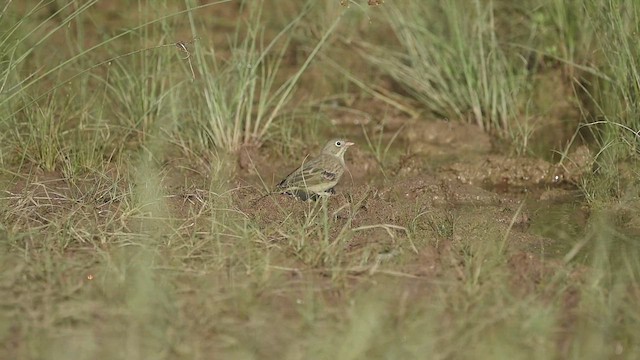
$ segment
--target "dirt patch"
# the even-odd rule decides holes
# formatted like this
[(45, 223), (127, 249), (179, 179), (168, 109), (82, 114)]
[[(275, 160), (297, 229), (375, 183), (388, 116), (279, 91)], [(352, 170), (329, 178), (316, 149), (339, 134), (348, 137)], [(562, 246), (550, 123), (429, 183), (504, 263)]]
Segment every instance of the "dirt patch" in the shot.
[[(345, 255), (338, 260), (341, 265), (357, 263), (369, 270), (386, 261), (406, 263), (402, 271), (414, 277), (434, 276), (454, 270), (460, 254), (451, 251), (452, 247), (495, 239), (494, 249), (512, 254), (527, 254), (526, 261), (513, 261), (511, 266), (520, 266), (515, 273), (532, 271), (528, 284), (535, 284), (542, 270), (529, 269), (535, 261), (530, 259), (553, 249), (555, 240), (530, 231), (530, 224), (538, 218), (541, 203), (575, 202), (575, 184), (590, 170), (593, 159), (588, 149), (583, 146), (570, 153), (558, 164), (539, 159), (521, 156), (509, 156), (495, 153), (490, 138), (473, 125), (440, 121), (416, 121), (396, 114), (397, 121), (366, 125), (378, 128), (387, 144), (395, 136), (390, 148), (395, 155), (383, 162), (375, 156), (355, 127), (343, 123), (344, 134), (352, 131), (358, 145), (347, 153), (346, 161), (350, 171), (336, 188), (337, 194), (319, 202), (302, 202), (281, 194), (262, 195), (296, 164), (290, 165), (272, 156), (267, 149), (255, 148), (247, 150), (245, 159), (241, 155), (237, 182), (239, 189), (232, 194), (234, 206), (265, 233), (268, 241), (299, 255), (303, 246), (292, 245), (296, 239), (334, 244)], [(322, 267), (325, 263), (307, 258), (306, 262)], [(525, 199), (536, 199), (533, 207)]]
[[(127, 195), (126, 187), (115, 168), (102, 173), (87, 174), (85, 178), (70, 180), (61, 172), (44, 172), (34, 168), (29, 174), (16, 180), (11, 187), (5, 191), (4, 198), (6, 205), (3, 215), (7, 221), (17, 227), (35, 228), (68, 222), (76, 223), (81, 228), (92, 228), (94, 223), (105, 225), (120, 211), (119, 204)], [(81, 231), (78, 236), (83, 237)]]
[(490, 137), (475, 126), (460, 122), (439, 120), (431, 121), (417, 120), (408, 126), (409, 129), (403, 135), (403, 139), (409, 143), (409, 149), (411, 153), (416, 154), (433, 157), (444, 157), (448, 158), (457, 157), (467, 157), (471, 155), (488, 154), (492, 149), (492, 145)]
[[(316, 241), (322, 241), (322, 234), (309, 234), (304, 231), (317, 231), (318, 227), (325, 230), (330, 241), (340, 242), (343, 250), (348, 252), (366, 248), (373, 262), (378, 258), (386, 256), (390, 258), (402, 252), (420, 257), (426, 253), (432, 257), (441, 250), (432, 248), (440, 241), (454, 241), (462, 239), (466, 242), (476, 238), (481, 242), (489, 236), (499, 239), (505, 238), (506, 247), (516, 249), (539, 250), (550, 240), (526, 233), (529, 216), (514, 200), (502, 198), (481, 188), (441, 179), (435, 176), (425, 175), (401, 179), (381, 188), (344, 186), (339, 189), (338, 194), (326, 199), (326, 209), (321, 202), (303, 202), (285, 195), (277, 194), (261, 197), (249, 188), (235, 192), (237, 208), (254, 221), (276, 242), (299, 236), (311, 236)], [(420, 264), (413, 275), (425, 274), (425, 268)], [(293, 227), (297, 233), (287, 233)]]
[(539, 158), (515, 157), (510, 157), (502, 155), (492, 154), (481, 157), (475, 162), (459, 162), (442, 168), (458, 180), (464, 183), (495, 187), (500, 192), (524, 191), (542, 187), (542, 186), (553, 187), (566, 186), (571, 187), (579, 182), (583, 175), (589, 172), (593, 163), (593, 157), (586, 146), (581, 146), (571, 153), (563, 163), (553, 164)]

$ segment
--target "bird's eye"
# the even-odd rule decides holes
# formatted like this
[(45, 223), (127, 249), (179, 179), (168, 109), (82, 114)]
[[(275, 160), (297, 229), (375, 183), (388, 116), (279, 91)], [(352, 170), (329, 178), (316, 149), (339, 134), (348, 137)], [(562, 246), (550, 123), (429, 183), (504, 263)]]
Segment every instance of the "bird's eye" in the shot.
[(342, 146), (342, 142), (341, 141), (337, 141), (336, 140), (335, 145), (338, 147)]

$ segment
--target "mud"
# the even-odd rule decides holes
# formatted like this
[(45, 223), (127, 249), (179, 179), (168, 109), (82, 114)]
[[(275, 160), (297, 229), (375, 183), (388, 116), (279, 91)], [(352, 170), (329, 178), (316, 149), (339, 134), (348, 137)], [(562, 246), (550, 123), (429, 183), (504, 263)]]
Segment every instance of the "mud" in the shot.
[[(203, 210), (212, 194), (231, 194), (231, 205), (273, 239), (296, 238), (295, 231), (305, 231), (319, 224), (328, 229), (324, 236), (329, 242), (341, 237), (345, 251), (376, 250), (372, 257), (403, 252), (418, 255), (438, 241), (477, 238), (480, 242), (489, 235), (498, 238), (506, 237), (509, 249), (554, 256), (567, 247), (557, 242), (570, 242), (572, 236), (560, 236), (547, 230), (559, 221), (578, 235), (578, 229), (586, 224), (589, 214), (580, 204), (575, 185), (590, 167), (593, 160), (585, 146), (569, 154), (561, 165), (527, 157), (512, 157), (493, 152), (490, 139), (472, 125), (439, 121), (407, 121), (407, 125), (399, 125), (401, 121), (375, 125), (390, 146), (392, 156), (382, 162), (374, 156), (355, 127), (345, 127), (359, 145), (348, 152), (346, 158), (349, 170), (337, 188), (337, 194), (319, 202), (302, 202), (281, 194), (265, 195), (305, 154), (286, 162), (279, 159), (269, 146), (245, 148), (238, 153), (236, 166), (229, 173), (217, 174), (218, 180), (212, 181), (214, 159), (191, 162), (168, 160), (161, 169), (164, 198), (172, 216), (183, 220)], [(112, 220), (120, 209), (120, 201), (128, 196), (129, 186), (114, 174), (88, 176), (86, 181), (68, 182), (62, 173), (34, 173), (8, 190), (5, 199), (12, 211), (6, 215), (13, 221), (28, 226), (43, 226), (55, 219), (67, 217), (78, 223), (86, 220), (99, 225), (102, 217)], [(211, 183), (220, 183), (220, 178), (230, 180), (229, 185), (211, 190)], [(394, 129), (394, 137), (386, 136)], [(551, 208), (564, 211), (554, 213)], [(545, 249), (554, 249), (548, 255)]]
[[(460, 239), (484, 241), (488, 238), (505, 238), (507, 250), (516, 253), (559, 256), (557, 241), (571, 241), (565, 238), (556, 239), (545, 235), (545, 227), (537, 217), (547, 213), (539, 209), (569, 203), (577, 215), (559, 217), (564, 221), (569, 220), (578, 227), (583, 225), (589, 214), (576, 205), (582, 201), (575, 186), (590, 169), (592, 158), (587, 147), (580, 147), (569, 153), (562, 164), (554, 164), (540, 159), (503, 155), (495, 152), (489, 137), (472, 125), (439, 121), (416, 121), (406, 119), (406, 123), (369, 124), (371, 132), (379, 131), (392, 150), (393, 158), (383, 163), (374, 157), (355, 127), (345, 127), (361, 146), (350, 151), (346, 157), (350, 172), (336, 188), (337, 194), (326, 200), (326, 222), (332, 239), (350, 229), (349, 239), (343, 245), (345, 251), (362, 248), (364, 244), (375, 244), (381, 254), (412, 253), (418, 256), (434, 257), (433, 245), (441, 241), (455, 241)], [(265, 185), (255, 184), (256, 174), (263, 172), (261, 179), (272, 179), (271, 184), (277, 182), (287, 167), (255, 149), (245, 157), (253, 158), (251, 170), (240, 169), (240, 183), (257, 185), (235, 193), (235, 204), (261, 227), (272, 232), (309, 221), (311, 212), (320, 212), (321, 204), (298, 201), (285, 195), (275, 194), (261, 198), (256, 190)], [(425, 267), (418, 266), (415, 274), (425, 273)], [(270, 164), (270, 170), (260, 166), (261, 162)], [(536, 224), (535, 231), (530, 231), (532, 222)]]

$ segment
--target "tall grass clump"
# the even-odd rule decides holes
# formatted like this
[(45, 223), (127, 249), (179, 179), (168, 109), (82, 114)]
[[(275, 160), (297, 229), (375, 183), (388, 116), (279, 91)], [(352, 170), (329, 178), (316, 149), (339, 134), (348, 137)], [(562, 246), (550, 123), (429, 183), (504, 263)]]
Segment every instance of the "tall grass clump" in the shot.
[(454, 1), (436, 5), (432, 3), (407, 1), (396, 4), (385, 5), (390, 25), (400, 45), (400, 49), (393, 51), (385, 47), (366, 45), (365, 58), (378, 65), (382, 71), (387, 73), (406, 91), (418, 100), (429, 111), (437, 116), (453, 119), (466, 119), (478, 125), (483, 130), (505, 136), (514, 128), (512, 124), (521, 113), (524, 95), (528, 89), (525, 63), (502, 44), (496, 30), (495, 10), (490, 2), (480, 2)]
[[(76, 114), (81, 104), (75, 97), (65, 96), (50, 87), (50, 83), (62, 81), (59, 69), (69, 63), (63, 60), (60, 65), (54, 66), (39, 56), (48, 50), (49, 42), (96, 2), (91, 1), (73, 9), (69, 3), (50, 13), (46, 20), (56, 19), (56, 26), (47, 26), (47, 21), (38, 20), (43, 12), (42, 4), (25, 7), (23, 15), (17, 12), (18, 4), (8, 1), (0, 11), (0, 151), (0, 162), (19, 159), (33, 162), (48, 170), (64, 160), (62, 156), (64, 146), (62, 140), (66, 119)], [(47, 91), (42, 91), (37, 85), (46, 85)]]
[[(168, 129), (168, 119), (176, 118), (171, 95), (179, 89), (171, 68), (175, 52), (163, 51), (162, 39), (167, 35), (154, 30), (161, 25), (166, 32), (169, 27), (167, 17), (150, 21), (102, 41), (87, 49), (83, 48), (85, 13), (97, 2), (92, 1), (76, 8), (69, 2), (60, 7), (35, 5), (22, 16), (18, 7), (1, 15), (9, 20), (8, 30), (4, 31), (2, 56), (8, 66), (3, 68), (0, 104), (2, 135), (6, 139), (2, 143), (4, 157), (11, 157), (14, 162), (34, 164), (47, 171), (59, 170), (75, 172), (104, 168), (106, 160), (112, 160), (128, 149), (135, 149), (145, 141), (150, 133)], [(117, 39), (128, 35), (135, 44), (117, 45)], [(50, 52), (65, 41), (69, 42), (66, 51)], [(52, 13), (43, 21), (41, 17), (47, 10)], [(155, 40), (155, 46), (148, 45)]]
[(637, 40), (637, 35), (640, 31), (640, 4), (634, 1), (593, 0), (586, 3), (589, 23), (594, 24), (597, 30), (596, 41), (598, 49), (596, 60), (600, 75), (584, 87), (586, 94), (584, 101), (586, 112), (586, 126), (595, 139), (598, 149), (596, 174), (600, 177), (591, 184), (589, 192), (594, 195), (600, 194), (606, 197), (621, 195), (625, 183), (629, 180), (637, 179), (637, 168), (630, 173), (621, 172), (620, 168), (623, 163), (636, 163), (640, 141), (640, 47)]
[[(287, 66), (284, 62), (293, 29), (301, 24), (309, 13), (313, 2), (308, 2), (306, 7), (277, 34), (268, 41), (265, 37), (266, 24), (263, 18), (263, 3), (241, 2), (248, 13), (246, 21), (240, 21), (230, 41), (230, 54), (221, 54), (213, 48), (198, 50), (194, 53), (195, 72), (198, 79), (194, 84), (193, 98), (188, 100), (191, 104), (190, 116), (196, 123), (196, 144), (209, 148), (215, 148), (233, 151), (244, 145), (261, 145), (271, 126), (285, 112), (303, 72), (307, 69), (319, 50), (326, 42), (341, 18), (337, 17), (318, 41), (307, 57), (303, 64), (289, 75), (283, 75), (281, 69)], [(197, 24), (195, 19), (190, 17), (192, 31), (197, 34)]]

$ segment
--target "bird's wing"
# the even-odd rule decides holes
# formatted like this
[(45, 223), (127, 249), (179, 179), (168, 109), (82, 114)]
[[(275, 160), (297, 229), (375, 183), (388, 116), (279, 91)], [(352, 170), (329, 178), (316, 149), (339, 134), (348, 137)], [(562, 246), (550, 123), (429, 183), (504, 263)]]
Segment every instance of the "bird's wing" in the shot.
[(277, 187), (282, 188), (291, 188), (298, 187), (302, 188), (307, 187), (312, 187), (328, 181), (330, 182), (335, 180), (338, 175), (338, 170), (327, 165), (326, 159), (319, 157), (306, 162), (299, 168), (294, 171), (278, 184)]

